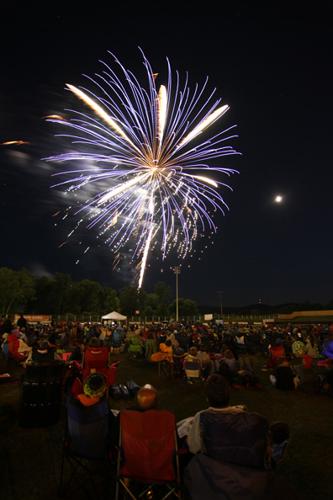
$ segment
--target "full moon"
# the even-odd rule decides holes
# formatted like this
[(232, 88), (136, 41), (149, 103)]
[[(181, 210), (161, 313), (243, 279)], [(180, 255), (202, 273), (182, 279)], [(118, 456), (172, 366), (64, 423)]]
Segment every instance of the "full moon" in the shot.
[(281, 195), (276, 195), (274, 199), (275, 203), (281, 203), (283, 200), (283, 196)]

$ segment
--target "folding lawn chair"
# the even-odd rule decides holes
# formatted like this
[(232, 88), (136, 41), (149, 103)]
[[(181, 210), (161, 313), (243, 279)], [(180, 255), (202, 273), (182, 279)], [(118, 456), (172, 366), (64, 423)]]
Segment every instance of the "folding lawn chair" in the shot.
[(54, 361), (49, 363), (33, 363), (27, 366), (26, 371), (22, 379), (20, 408), (19, 417), (20, 425), (24, 427), (40, 427), (54, 424), (59, 421), (62, 403), (62, 395), (64, 371), (65, 365), (61, 362)]
[[(95, 478), (100, 477), (102, 472), (110, 472), (109, 464), (110, 456), (109, 421), (109, 410), (107, 398), (103, 398), (100, 402), (92, 406), (86, 407), (74, 398), (69, 396), (67, 402), (67, 418), (65, 436), (62, 454), (60, 481), (58, 489), (59, 496), (65, 496), (65, 494), (71, 492), (71, 485), (74, 483), (73, 489), (83, 489), (86, 491), (93, 491), (93, 497), (98, 490)], [(65, 467), (66, 462), (68, 464), (70, 471), (66, 480)]]
[(132, 499), (137, 499), (154, 489), (158, 489), (162, 499), (168, 498), (173, 495), (181, 499), (178, 452), (177, 448), (176, 427), (175, 417), (172, 413), (162, 410), (149, 410), (142, 412), (123, 409), (120, 413), (120, 425), (119, 450), (117, 462), (116, 500), (119, 498), (120, 488), (124, 489)]
[(115, 383), (116, 379), (116, 373), (119, 362), (115, 362), (109, 366), (109, 358), (110, 348), (105, 346), (99, 347), (91, 347), (86, 348), (84, 352), (83, 361), (83, 381), (94, 371), (104, 374), (107, 380), (109, 386)]

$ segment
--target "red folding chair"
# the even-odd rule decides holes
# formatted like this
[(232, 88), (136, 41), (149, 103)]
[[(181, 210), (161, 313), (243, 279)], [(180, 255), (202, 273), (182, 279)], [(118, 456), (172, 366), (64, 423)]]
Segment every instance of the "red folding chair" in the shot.
[(158, 498), (165, 499), (172, 495), (181, 498), (179, 465), (177, 445), (175, 416), (168, 411), (160, 410), (148, 410), (143, 412), (124, 410), (120, 412), (120, 425), (119, 450), (117, 463), (116, 500), (118, 500), (120, 488), (124, 489), (132, 499), (142, 498), (143, 495), (157, 487), (160, 488), (160, 494), (166, 490), (165, 495)]
[(275, 345), (270, 348), (269, 362), (268, 360), (268, 363), (269, 367), (274, 367), (278, 365), (279, 360), (286, 357), (286, 354), (285, 349), (283, 345)]
[(62, 352), (60, 356), (63, 361), (68, 362), (72, 353), (73, 352)]
[(109, 347), (104, 346), (100, 347), (94, 347), (86, 347), (83, 357), (83, 369), (82, 371), (83, 381), (94, 371), (104, 374), (107, 380), (108, 386), (114, 384), (116, 379), (116, 373), (119, 362), (115, 362), (109, 366), (109, 355), (110, 351)]
[(18, 351), (19, 347), (19, 342), (18, 338), (14, 335), (9, 335), (7, 340), (8, 344), (8, 357), (18, 362), (22, 362), (23, 361), (27, 358), (27, 354), (21, 353)]

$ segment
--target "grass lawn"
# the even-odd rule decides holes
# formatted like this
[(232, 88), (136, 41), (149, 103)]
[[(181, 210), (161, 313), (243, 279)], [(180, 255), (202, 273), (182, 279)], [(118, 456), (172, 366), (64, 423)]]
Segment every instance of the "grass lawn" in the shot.
[[(333, 446), (333, 399), (323, 395), (316, 395), (299, 392), (293, 393), (283, 393), (269, 386), (267, 372), (261, 372), (263, 390), (248, 389), (233, 390), (231, 404), (245, 404), (249, 410), (256, 411), (268, 417), (269, 421), (282, 420), (290, 425), (292, 435), (286, 459), (280, 470), (298, 490), (304, 499), (322, 500), (332, 498)], [(1, 446), (0, 450), (1, 500), (52, 500), (56, 498), (56, 488), (59, 475), (61, 440), (63, 432), (63, 423), (44, 429), (23, 429), (18, 426), (17, 416), (20, 388), (18, 383), (0, 385), (0, 433)], [(126, 354), (119, 356), (121, 363), (119, 367), (117, 381), (121, 383), (131, 379), (139, 384), (152, 383), (159, 391), (159, 406), (174, 411), (178, 420), (191, 415), (207, 406), (202, 383), (190, 385), (181, 380), (170, 380), (157, 375), (157, 366), (138, 360), (129, 360)], [(129, 405), (128, 401), (111, 401), (112, 408), (121, 408)], [(70, 499), (82, 498), (78, 495)]]

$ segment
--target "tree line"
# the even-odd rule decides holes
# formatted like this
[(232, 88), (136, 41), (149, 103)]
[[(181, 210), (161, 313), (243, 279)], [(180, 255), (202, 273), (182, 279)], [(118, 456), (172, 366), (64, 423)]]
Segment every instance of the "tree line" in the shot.
[[(116, 310), (128, 316), (150, 316), (166, 317), (174, 315), (175, 303), (172, 290), (168, 285), (162, 282), (156, 283), (152, 292), (148, 292), (131, 287), (126, 287), (118, 291), (103, 285), (96, 281), (86, 279), (74, 282), (69, 274), (57, 273), (50, 277), (35, 277), (25, 269), (17, 271), (3, 266), (0, 270), (0, 315), (7, 315), (18, 312), (34, 314), (44, 314), (61, 315), (68, 314), (79, 315), (83, 314), (100, 315)], [(187, 298), (179, 298), (179, 316), (192, 316), (198, 313), (197, 303)]]

